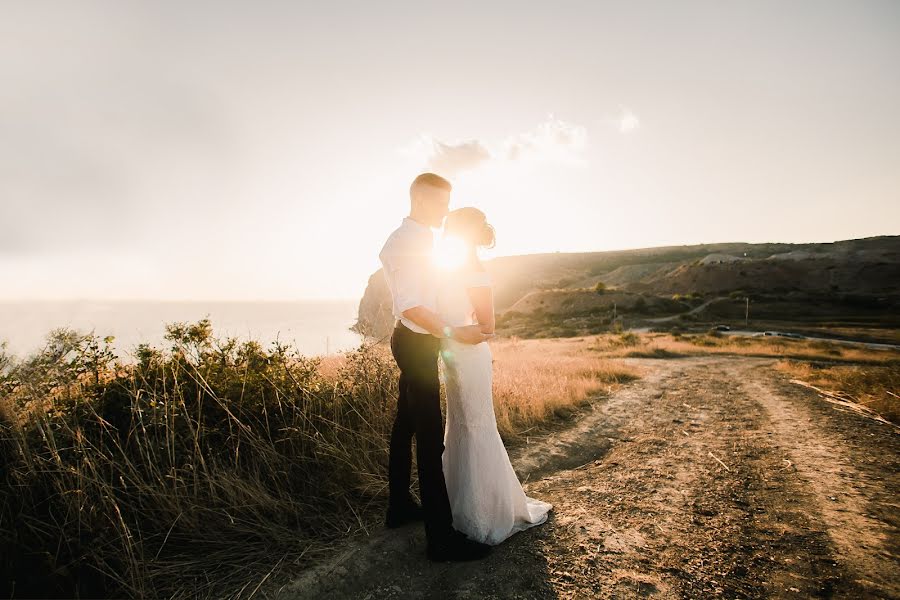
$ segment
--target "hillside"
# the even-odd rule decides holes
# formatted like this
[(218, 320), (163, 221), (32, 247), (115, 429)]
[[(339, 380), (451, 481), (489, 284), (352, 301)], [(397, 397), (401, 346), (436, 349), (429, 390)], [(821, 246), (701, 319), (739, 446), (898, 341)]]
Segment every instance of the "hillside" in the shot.
[[(519, 327), (524, 319), (537, 326), (558, 326), (562, 335), (598, 331), (624, 315), (636, 319), (679, 314), (717, 296), (732, 302), (711, 302), (717, 312), (698, 312), (697, 318), (738, 318), (743, 316), (745, 298), (749, 298), (765, 315), (767, 311), (785, 320), (801, 317), (825, 320), (850, 316), (874, 323), (900, 306), (900, 236), (883, 236), (826, 243), (791, 244), (781, 243), (729, 243), (676, 246), (587, 253), (559, 253), (501, 257), (485, 263), (495, 282), (496, 309), (506, 333), (534, 334), (538, 327)], [(392, 323), (389, 294), (380, 270), (372, 275), (360, 306), (355, 330), (377, 337), (388, 335)], [(594, 291), (599, 281), (607, 288), (603, 294)], [(819, 308), (809, 312), (810, 302)]]

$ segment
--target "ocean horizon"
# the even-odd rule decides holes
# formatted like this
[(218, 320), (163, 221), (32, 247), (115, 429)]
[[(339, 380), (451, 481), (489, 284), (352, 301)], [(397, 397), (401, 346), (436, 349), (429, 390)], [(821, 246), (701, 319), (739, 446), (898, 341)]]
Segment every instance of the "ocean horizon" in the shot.
[(300, 353), (308, 356), (333, 354), (358, 347), (363, 338), (349, 329), (356, 321), (358, 300), (248, 301), (72, 300), (0, 301), (0, 343), (7, 342), (7, 351), (20, 359), (40, 349), (52, 329), (68, 327), (84, 333), (94, 332), (98, 337), (114, 336), (111, 347), (123, 362), (131, 362), (136, 345), (143, 343), (159, 348), (168, 348), (169, 344), (165, 337), (165, 325), (177, 322), (195, 322), (209, 316), (214, 334), (218, 338), (235, 337), (241, 340), (255, 340), (267, 348), (276, 340), (296, 347)]

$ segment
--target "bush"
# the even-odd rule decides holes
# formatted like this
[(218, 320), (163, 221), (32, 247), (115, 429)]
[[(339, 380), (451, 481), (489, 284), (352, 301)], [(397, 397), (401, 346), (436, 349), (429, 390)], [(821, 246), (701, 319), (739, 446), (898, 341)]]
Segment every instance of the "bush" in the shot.
[(640, 346), (642, 343), (641, 337), (633, 332), (627, 332), (615, 336), (611, 336), (606, 339), (607, 345), (611, 348), (619, 348)]
[(121, 365), (103, 340), (64, 329), (52, 332), (43, 351), (3, 368), (0, 382), (0, 595), (9, 596), (98, 597), (223, 597), (271, 571), (274, 557), (289, 555), (313, 558), (333, 540), (366, 527), (363, 507), (385, 503), (387, 441), (395, 405), (396, 369), (386, 349), (367, 344), (348, 354), (334, 379), (321, 376), (318, 358), (307, 358), (276, 342), (268, 351), (255, 342), (213, 339), (208, 319), (197, 323), (167, 325), (168, 351), (139, 345), (134, 365)]
[(626, 354), (626, 357), (639, 358), (665, 359), (674, 358), (679, 358), (685, 356), (684, 354), (674, 352), (661, 348), (655, 348), (648, 350), (635, 350)]
[(603, 294), (606, 290), (606, 286), (602, 281), (598, 281), (594, 288), (594, 291), (599, 294)]
[(715, 338), (702, 335), (697, 335), (693, 336), (690, 336), (687, 341), (696, 346), (711, 347), (718, 346)]
[(633, 310), (638, 313), (644, 313), (647, 309), (647, 303), (644, 297), (638, 297), (634, 303)]

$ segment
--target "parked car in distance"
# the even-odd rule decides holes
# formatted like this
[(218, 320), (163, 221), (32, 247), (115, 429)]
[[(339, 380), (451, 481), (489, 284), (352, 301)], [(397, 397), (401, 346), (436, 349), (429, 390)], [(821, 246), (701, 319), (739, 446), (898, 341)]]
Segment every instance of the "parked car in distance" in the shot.
[(716, 331), (730, 331), (731, 327), (727, 325), (723, 325), (719, 324), (721, 325), (716, 325), (713, 329)]

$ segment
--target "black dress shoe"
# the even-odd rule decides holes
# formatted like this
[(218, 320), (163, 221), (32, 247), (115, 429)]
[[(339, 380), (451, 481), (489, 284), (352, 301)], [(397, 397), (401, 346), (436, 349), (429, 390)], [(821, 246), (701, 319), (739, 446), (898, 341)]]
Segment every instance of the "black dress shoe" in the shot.
[(435, 561), (466, 561), (477, 560), (486, 557), (492, 551), (492, 546), (471, 539), (461, 532), (454, 530), (447, 538), (434, 542), (429, 541), (426, 552), (428, 560)]
[(420, 521), (424, 520), (424, 512), (421, 506), (414, 501), (410, 501), (401, 507), (389, 506), (386, 514), (385, 523), (386, 527), (391, 528), (397, 528), (411, 522)]

